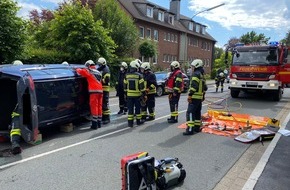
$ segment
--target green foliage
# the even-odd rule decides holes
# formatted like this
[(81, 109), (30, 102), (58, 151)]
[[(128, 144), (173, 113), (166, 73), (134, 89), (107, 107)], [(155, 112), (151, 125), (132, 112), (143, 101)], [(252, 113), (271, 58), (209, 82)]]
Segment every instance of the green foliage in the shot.
[(254, 31), (250, 31), (252, 32), (249, 32), (245, 34), (240, 37), (240, 42), (247, 44), (263, 41), (263, 42), (268, 43), (268, 42), (270, 38), (266, 38), (264, 34), (259, 34), (259, 35)]
[(65, 4), (60, 11), (55, 12), (55, 19), (52, 20), (50, 29), (51, 35), (51, 43), (53, 47), (60, 51), (64, 52), (69, 53), (73, 60), (77, 62), (84, 62), (89, 59), (96, 59), (101, 56), (106, 58), (108, 60), (114, 57), (114, 49), (116, 46), (114, 42), (109, 35), (109, 30), (105, 29), (102, 25), (102, 21), (95, 22), (92, 14), (91, 10), (83, 6), (79, 2), (72, 4)]
[(16, 55), (20, 54), (23, 48), (23, 43), (25, 39), (25, 25), (24, 21), (20, 18), (16, 16), (17, 12), (19, 9), (16, 4), (15, 1), (11, 0), (1, 0), (0, 3), (0, 58), (0, 64), (5, 62), (8, 63), (15, 59)]
[(53, 64), (62, 63), (63, 61), (67, 61), (70, 63), (72, 63), (72, 59), (71, 61), (70, 58), (69, 54), (61, 52), (54, 50), (40, 49), (39, 47), (38, 49), (32, 48), (28, 48), (30, 49), (25, 49), (24, 53), (16, 58), (21, 60), (26, 64)]
[(122, 57), (130, 56), (135, 49), (137, 44), (136, 43), (138, 40), (138, 33), (137, 29), (132, 20), (120, 7), (117, 1), (113, 0), (98, 0), (93, 13), (95, 20), (99, 20), (99, 19), (103, 21), (103, 26), (111, 31), (110, 34), (111, 37), (117, 45), (116, 51), (115, 52), (117, 56)]
[(280, 41), (288, 46), (290, 46), (290, 29), (287, 34), (286, 32), (286, 34), (285, 38)]
[(214, 47), (214, 59), (220, 58), (223, 52), (223, 49), (218, 47)]
[(156, 43), (150, 40), (147, 39), (143, 40), (143, 43), (142, 41), (139, 47), (139, 50), (140, 54), (146, 58), (152, 57), (156, 55), (157, 54), (157, 50)]

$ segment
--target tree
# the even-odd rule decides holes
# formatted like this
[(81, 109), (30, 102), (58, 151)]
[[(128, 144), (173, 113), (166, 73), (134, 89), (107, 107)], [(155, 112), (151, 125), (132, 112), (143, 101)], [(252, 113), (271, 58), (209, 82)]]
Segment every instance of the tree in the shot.
[(102, 25), (102, 21), (95, 22), (91, 10), (87, 7), (82, 6), (80, 2), (78, 3), (66, 4), (59, 10), (55, 14), (55, 19), (52, 20), (50, 29), (51, 35), (51, 42), (53, 45), (53, 47), (61, 51), (69, 53), (75, 61), (81, 61), (83, 62), (89, 59), (95, 59), (100, 56), (102, 56), (109, 59), (114, 57), (114, 48), (116, 47), (114, 42), (109, 35), (109, 30), (105, 29)]
[(15, 1), (11, 0), (1, 0), (0, 3), (0, 58), (0, 64), (10, 62), (18, 55), (21, 54), (23, 47), (23, 43), (25, 39), (25, 22), (20, 18), (16, 16), (17, 12), (19, 9), (16, 4)]
[(240, 39), (235, 37), (233, 37), (229, 40), (227, 45), (232, 48), (233, 46), (234, 48), (236, 44), (240, 42)]
[(262, 41), (266, 43), (268, 43), (268, 42), (270, 38), (266, 38), (264, 34), (259, 34), (259, 35), (254, 31), (250, 31), (252, 32), (248, 32), (240, 37), (240, 42), (245, 43), (243, 44), (258, 43)]
[(145, 40), (140, 44), (139, 49), (140, 54), (146, 58), (149, 58), (155, 56), (157, 53), (157, 48), (155, 43), (150, 40)]
[(286, 34), (285, 38), (281, 40), (281, 42), (287, 44), (285, 45), (290, 46), (290, 29), (287, 34), (286, 32)]
[(103, 21), (103, 26), (111, 30), (110, 35), (114, 41), (117, 45), (116, 51), (116, 55), (120, 57), (131, 56), (133, 51), (135, 50), (138, 44), (138, 33), (137, 29), (132, 20), (120, 7), (117, 1), (113, 0), (98, 0), (93, 13), (95, 20), (99, 20), (99, 19)]
[(214, 59), (216, 59), (220, 58), (223, 52), (223, 49), (218, 47), (214, 47)]

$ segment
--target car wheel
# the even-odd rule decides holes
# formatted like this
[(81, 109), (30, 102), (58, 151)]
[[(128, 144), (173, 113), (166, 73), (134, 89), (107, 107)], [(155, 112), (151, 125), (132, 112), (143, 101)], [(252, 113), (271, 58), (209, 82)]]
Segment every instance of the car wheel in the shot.
[(163, 86), (158, 86), (156, 90), (156, 95), (159, 97), (163, 95), (164, 91), (162, 87)]

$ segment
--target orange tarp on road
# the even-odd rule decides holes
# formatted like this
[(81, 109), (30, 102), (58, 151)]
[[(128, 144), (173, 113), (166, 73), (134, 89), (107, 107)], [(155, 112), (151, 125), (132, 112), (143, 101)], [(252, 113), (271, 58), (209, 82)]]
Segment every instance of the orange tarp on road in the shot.
[[(272, 126), (273, 120), (273, 119), (266, 117), (255, 116), (247, 114), (230, 113), (226, 112), (218, 111), (214, 110), (210, 110), (202, 116), (202, 132), (219, 135), (223, 136), (234, 137), (238, 136), (239, 135), (248, 130), (260, 129), (266, 126), (270, 123)], [(186, 128), (186, 124), (183, 124), (178, 127), (181, 128)], [(279, 126), (279, 123), (276, 119), (276, 123), (275, 125)]]

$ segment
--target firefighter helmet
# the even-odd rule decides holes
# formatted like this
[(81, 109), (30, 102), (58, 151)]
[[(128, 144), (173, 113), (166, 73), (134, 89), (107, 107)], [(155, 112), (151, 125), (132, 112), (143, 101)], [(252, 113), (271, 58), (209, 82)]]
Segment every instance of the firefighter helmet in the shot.
[(136, 59), (135, 62), (136, 60), (141, 67), (142, 61), (140, 59)]
[(194, 59), (196, 60), (192, 61), (191, 66), (196, 68), (203, 67), (203, 61), (200, 59)]
[(100, 58), (99, 58), (97, 62), (102, 65), (106, 65), (107, 63), (106, 64), (106, 59), (102, 57)]
[(65, 61), (60, 64), (64, 65), (68, 65), (70, 64), (66, 61)]
[(224, 77), (225, 76), (223, 72), (220, 72), (219, 75), (220, 77)]
[(135, 60), (130, 62), (130, 67), (133, 68), (138, 69), (140, 67), (139, 63)]
[(15, 62), (14, 60), (12, 64), (15, 65), (23, 65), (22, 61), (18, 60), (15, 60)]
[(180, 63), (178, 61), (174, 61), (169, 65), (175, 69), (180, 68)]
[(126, 62), (121, 62), (121, 65), (120, 66), (125, 68), (126, 70), (128, 67), (128, 66)]
[(144, 62), (143, 64), (142, 62), (141, 68), (145, 70), (146, 72), (146, 70), (150, 70), (150, 63), (148, 62)]
[(86, 60), (85, 66), (88, 67), (95, 65), (95, 64), (92, 60), (88, 60), (87, 62)]

